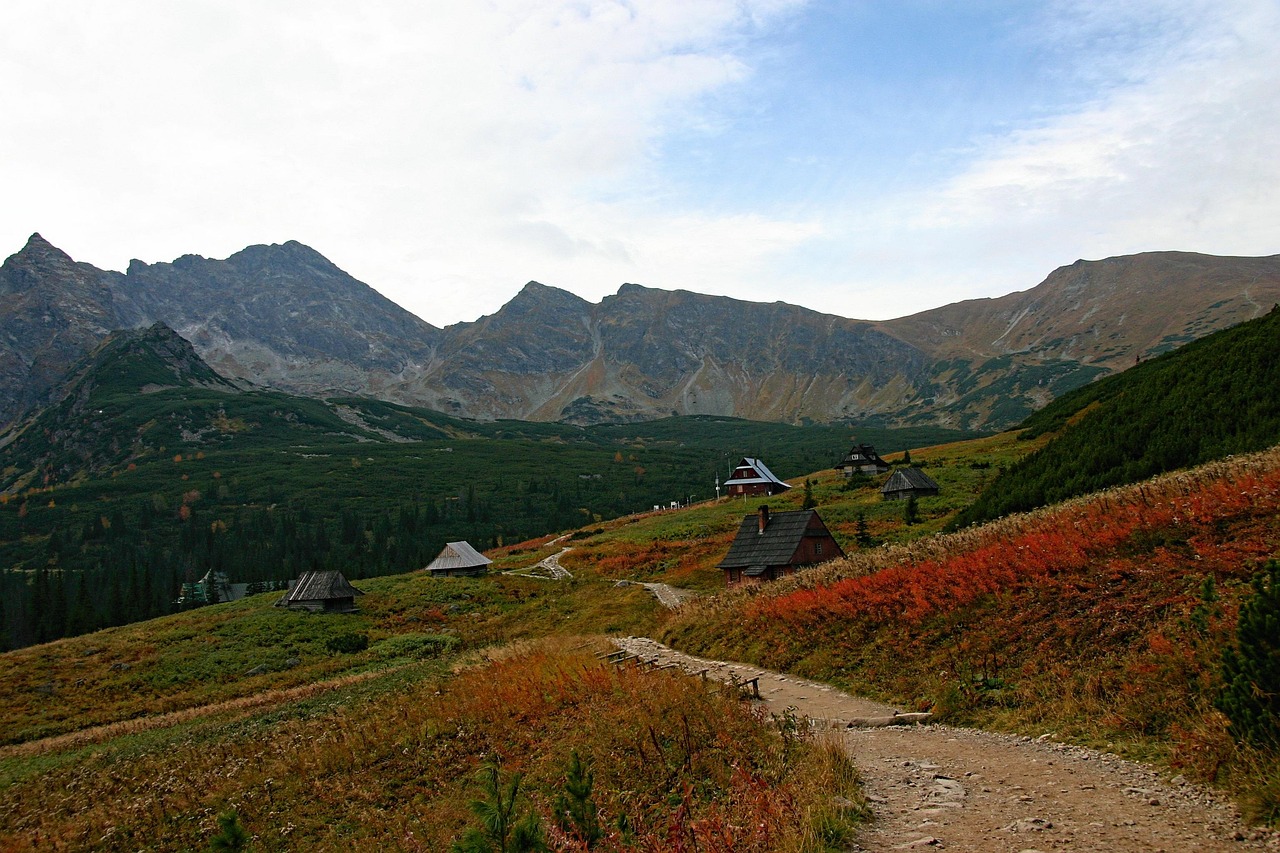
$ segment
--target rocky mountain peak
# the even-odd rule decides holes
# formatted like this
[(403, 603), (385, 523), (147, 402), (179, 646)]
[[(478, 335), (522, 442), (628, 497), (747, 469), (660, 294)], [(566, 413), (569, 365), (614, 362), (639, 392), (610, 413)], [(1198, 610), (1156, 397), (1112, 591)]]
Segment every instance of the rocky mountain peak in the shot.
[(0, 269), (0, 292), (17, 293), (44, 285), (51, 278), (78, 282), (85, 277), (76, 263), (70, 256), (47, 241), (38, 233), (33, 233), (22, 249), (8, 258)]
[(592, 304), (570, 292), (534, 281), (530, 281), (524, 285), (520, 292), (494, 315), (492, 319), (505, 321), (542, 313), (569, 312), (578, 313), (589, 312)]
[(220, 374), (309, 395), (358, 394), (431, 407), (456, 415), (589, 422), (694, 414), (720, 414), (790, 422), (846, 420), (980, 427), (1008, 426), (1064, 390), (1263, 311), (1280, 299), (1280, 258), (1222, 258), (1171, 252), (1075, 263), (1057, 271), (1037, 287), (993, 299), (970, 300), (894, 320), (871, 323), (824, 314), (781, 302), (766, 304), (627, 283), (597, 303), (533, 280), (494, 314), (439, 330), (410, 314), (299, 241), (250, 246), (222, 261), (189, 254), (171, 263), (130, 262), (127, 273), (105, 272), (73, 260), (37, 234), (0, 268), (0, 272), (0, 424), (48, 398), (49, 389), (113, 329), (146, 327), (152, 346), (180, 365), (187, 342)]

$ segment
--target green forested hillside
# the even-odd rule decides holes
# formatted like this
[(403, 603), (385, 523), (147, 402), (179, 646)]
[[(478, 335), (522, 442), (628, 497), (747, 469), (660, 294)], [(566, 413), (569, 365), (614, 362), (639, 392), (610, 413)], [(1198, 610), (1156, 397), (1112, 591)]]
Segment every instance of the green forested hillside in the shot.
[(1047, 445), (997, 477), (978, 501), (955, 521), (957, 526), (988, 520), (1112, 486), (1136, 482), (1159, 473), (1194, 465), (1236, 453), (1260, 450), (1280, 442), (1280, 311), (1273, 310), (1268, 315), (1223, 331), (1060, 397), (1023, 423), (1026, 438), (1057, 432)]
[[(221, 380), (172, 332), (161, 327), (116, 337), (82, 365), (57, 404), (44, 411), (0, 451), (0, 648), (23, 645), (169, 613), (182, 585), (216, 569), (238, 583), (282, 582), (312, 568), (337, 568), (358, 579), (422, 567), (449, 541), (464, 539), (483, 549), (679, 501), (707, 500), (741, 455), (762, 455), (784, 479), (836, 464), (852, 437), (849, 426), (800, 427), (696, 416), (621, 427), (462, 421), (431, 411), (354, 398), (323, 401), (264, 390), (236, 388)], [(858, 437), (890, 452), (963, 435), (938, 430), (858, 431)]]

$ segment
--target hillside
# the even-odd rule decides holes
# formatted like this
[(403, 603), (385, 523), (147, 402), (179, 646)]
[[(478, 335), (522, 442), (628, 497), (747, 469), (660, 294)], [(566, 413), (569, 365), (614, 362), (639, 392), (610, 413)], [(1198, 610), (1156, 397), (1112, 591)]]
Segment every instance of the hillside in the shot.
[[(357, 578), (397, 573), (424, 566), (447, 541), (466, 539), (482, 549), (677, 502), (709, 499), (741, 455), (766, 453), (782, 477), (833, 465), (847, 449), (850, 434), (844, 427), (799, 427), (715, 418), (683, 418), (626, 426), (587, 428), (553, 424), (463, 421), (425, 410), (357, 398), (324, 401), (230, 383), (214, 373), (182, 338), (160, 325), (109, 337), (56, 393), (60, 400), (7, 439), (0, 451), (0, 646), (19, 646), (172, 612), (182, 585), (216, 568), (236, 583), (283, 583), (309, 568), (338, 568)], [(890, 452), (960, 434), (918, 429), (858, 432)]]
[[(461, 802), (477, 795), (471, 774), (484, 754), (500, 753), (507, 772), (524, 771), (532, 804), (547, 808), (570, 760), (562, 745), (570, 742), (595, 763), (597, 797), (608, 821), (627, 814), (631, 841), (615, 849), (670, 849), (671, 832), (686, 827), (707, 845), (733, 836), (732, 850), (785, 850), (789, 833), (848, 840), (858, 813), (853, 770), (841, 752), (761, 723), (745, 706), (665, 673), (616, 672), (583, 652), (584, 634), (654, 634), (667, 616), (647, 590), (617, 580), (664, 580), (714, 590), (723, 576), (714, 566), (740, 518), (761, 501), (725, 501), (595, 523), (558, 542), (545, 538), (495, 549), (494, 573), (485, 578), (441, 580), (407, 574), (359, 580), (361, 613), (337, 618), (278, 611), (271, 593), (8, 653), (0, 670), (0, 727), (10, 742), (0, 749), (0, 837), (22, 850), (36, 837), (59, 837), (68, 850), (91, 846), (108, 831), (125, 840), (146, 835), (168, 846), (191, 845), (215, 832), (214, 815), (233, 807), (266, 848), (338, 849), (412, 831), (420, 850), (437, 850), (469, 821)], [(869, 483), (850, 487), (834, 472), (818, 472), (810, 492), (829, 509), (848, 548), (856, 548), (860, 513), (875, 537), (896, 540), (938, 527), (987, 475), (974, 461), (1004, 465), (1027, 446), (1003, 436), (984, 440), (967, 456), (954, 444), (925, 460), (955, 494), (923, 502), (924, 522), (912, 529), (902, 523), (900, 507), (881, 503)], [(523, 571), (564, 548), (571, 579), (556, 582), (502, 572)], [(71, 779), (84, 794), (77, 807), (31, 808)], [(343, 634), (368, 638), (365, 651), (336, 652)], [(781, 509), (803, 501), (803, 482), (773, 502)], [(522, 645), (546, 636), (568, 636), (561, 645)], [(689, 543), (699, 543), (694, 560), (680, 556)], [(755, 827), (749, 835), (732, 836), (734, 825)], [(657, 425), (670, 440), (678, 424)], [(802, 436), (810, 430), (770, 425)], [(124, 799), (143, 807), (121, 811)]]
[(972, 507), (957, 517), (957, 525), (987, 520), (1223, 457), (1268, 448), (1280, 440), (1280, 311), (1274, 310), (1263, 317), (1220, 332), (1060, 397), (1023, 423), (1025, 437), (1053, 434), (1047, 445), (999, 476)]
[(501, 309), (474, 322), (437, 329), (396, 306), (301, 243), (251, 247), (220, 261), (187, 255), (169, 264), (133, 262), (125, 273), (102, 271), (73, 260), (36, 235), (0, 268), (0, 374), (0, 424), (45, 401), (62, 374), (112, 330), (164, 323), (192, 342), (200, 356), (226, 377), (316, 397), (361, 395), (465, 417), (598, 424), (700, 414), (785, 422), (853, 422), (891, 426), (931, 425), (983, 430), (1010, 426), (1063, 392), (1153, 354), (1262, 313), (1280, 299), (1280, 258), (1221, 258), (1185, 253), (1154, 253), (1078, 263), (1058, 270), (1037, 287), (996, 299), (972, 300), (881, 323), (844, 318), (777, 302), (767, 305), (627, 283), (597, 304), (532, 281)]
[(695, 654), (726, 657), (838, 684), (856, 693), (934, 712), (949, 721), (1032, 733), (1055, 732), (1055, 737), (1107, 748), (1132, 757), (1158, 759), (1183, 772), (1237, 789), (1258, 818), (1275, 819), (1274, 756), (1235, 745), (1222, 714), (1213, 706), (1222, 684), (1222, 651), (1233, 642), (1238, 607), (1252, 591), (1249, 580), (1275, 552), (1280, 534), (1280, 451), (1275, 449), (1140, 483), (956, 533), (853, 554), (847, 559), (764, 587), (728, 592), (682, 611), (662, 629), (663, 640)]
[[(1209, 703), (1247, 579), (1279, 540), (1280, 451), (1239, 458), (957, 534), (931, 537), (990, 477), (1035, 445), (1008, 435), (911, 451), (944, 487), (942, 496), (921, 500), (922, 523), (906, 525), (900, 504), (880, 501), (872, 486), (818, 473), (809, 491), (850, 558), (753, 591), (725, 593), (717, 569), (738, 520), (764, 499), (723, 502), (596, 523), (559, 542), (544, 538), (495, 550), (494, 575), (441, 581), (413, 573), (359, 581), (362, 613), (338, 618), (276, 611), (268, 594), (6, 654), (0, 674), (0, 730), (11, 734), (0, 752), (0, 808), (10, 843), (24, 850), (35, 837), (60, 837), (68, 850), (89, 847), (106, 832), (181, 846), (214, 833), (213, 815), (233, 807), (269, 850), (298, 845), (329, 850), (413, 832), (417, 849), (432, 850), (468, 823), (460, 801), (477, 793), (469, 777), (483, 754), (500, 753), (507, 772), (525, 771), (532, 807), (547, 808), (569, 759), (557, 745), (570, 741), (595, 760), (601, 805), (610, 820), (623, 813), (660, 848), (673, 814), (697, 815), (697, 828), (763, 821), (781, 833), (804, 809), (753, 813), (749, 789), (806, 798), (800, 776), (785, 782), (781, 767), (802, 767), (830, 805), (832, 783), (810, 773), (829, 752), (802, 759), (782, 740), (737, 721), (736, 704), (722, 705), (697, 680), (688, 691), (666, 673), (617, 672), (592, 658), (590, 634), (656, 634), (685, 648), (816, 677), (947, 718), (1100, 745), (1122, 754), (1170, 761), (1181, 772), (1248, 790), (1258, 782), (1256, 758), (1236, 749)], [(719, 594), (669, 616), (644, 589), (616, 581), (664, 581)], [(759, 788), (694, 784), (682, 798), (665, 799), (687, 779), (722, 779), (720, 762), (737, 762)], [(513, 574), (568, 546), (561, 559), (573, 578), (556, 582)], [(32, 808), (72, 782), (87, 795), (53, 808)], [(788, 495), (768, 499), (778, 510), (800, 505), (803, 480)], [(363, 636), (368, 649), (342, 652), (339, 635)], [(641, 767), (616, 763), (616, 750), (653, 759)], [(568, 637), (559, 644), (522, 645), (547, 635)], [(862, 534), (887, 544), (860, 546)], [(699, 727), (715, 718), (719, 735)], [(654, 777), (642, 768), (671, 767)]]

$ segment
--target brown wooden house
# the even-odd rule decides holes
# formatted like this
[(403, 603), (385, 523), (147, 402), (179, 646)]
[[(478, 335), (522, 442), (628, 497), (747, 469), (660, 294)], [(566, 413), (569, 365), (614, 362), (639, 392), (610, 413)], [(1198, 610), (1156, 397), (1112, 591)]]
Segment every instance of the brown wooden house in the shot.
[(440, 553), (424, 570), (434, 576), (446, 577), (465, 576), (477, 576), (486, 574), (491, 560), (484, 556), (466, 541), (448, 542)]
[(761, 460), (744, 456), (724, 484), (729, 497), (739, 497), (766, 496), (781, 493), (791, 488), (788, 484), (778, 479)]
[(877, 454), (873, 446), (864, 444), (854, 446), (836, 467), (847, 478), (853, 477), (855, 473), (861, 473), (867, 475), (878, 475), (888, 472), (891, 466)]
[(758, 512), (744, 517), (728, 553), (718, 566), (724, 570), (727, 586), (772, 580), (795, 573), (799, 568), (825, 562), (845, 555), (816, 511), (811, 509), (807, 510), (780, 512), (771, 514), (767, 506), (761, 506)]
[(936, 496), (940, 490), (939, 484), (918, 468), (899, 468), (889, 478), (881, 489), (882, 498), (886, 500), (904, 500), (913, 496), (917, 497)]
[(358, 609), (355, 603), (355, 596), (364, 594), (351, 585), (339, 570), (305, 572), (291, 585), (287, 594), (277, 601), (275, 606), (312, 611), (335, 612), (354, 612)]

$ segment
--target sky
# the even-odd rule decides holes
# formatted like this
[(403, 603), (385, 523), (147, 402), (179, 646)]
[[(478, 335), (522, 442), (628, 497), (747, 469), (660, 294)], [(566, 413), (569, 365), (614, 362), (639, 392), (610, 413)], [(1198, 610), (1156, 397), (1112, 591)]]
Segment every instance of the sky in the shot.
[(948, 303), (1027, 289), (1074, 260), (1170, 249), (1233, 255), (1280, 254), (1280, 3), (1271, 0), (441, 0), (43, 0), (6, 6), (0, 37), (0, 256), (16, 252), (35, 231), (79, 261), (122, 271), (133, 257), (153, 264), (191, 253), (221, 259), (249, 245), (298, 240), (437, 327), (493, 314), (532, 279), (597, 301), (629, 282), (764, 302), (783, 301), (859, 320), (899, 317)]

